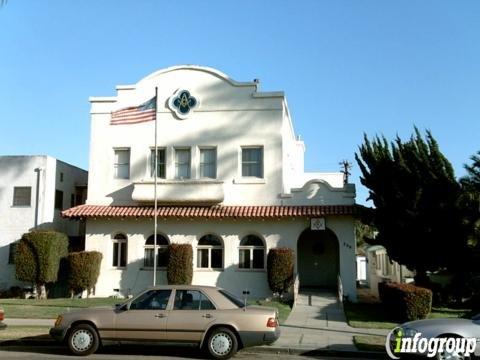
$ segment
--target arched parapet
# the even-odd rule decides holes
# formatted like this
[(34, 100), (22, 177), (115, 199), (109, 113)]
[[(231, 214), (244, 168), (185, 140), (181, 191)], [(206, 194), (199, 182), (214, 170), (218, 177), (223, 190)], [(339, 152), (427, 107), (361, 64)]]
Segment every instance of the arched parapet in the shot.
[(290, 194), (284, 194), (284, 203), (290, 205), (351, 205), (355, 204), (355, 184), (347, 184), (342, 187), (334, 187), (327, 181), (323, 179), (311, 179), (305, 183), (301, 188), (292, 188)]

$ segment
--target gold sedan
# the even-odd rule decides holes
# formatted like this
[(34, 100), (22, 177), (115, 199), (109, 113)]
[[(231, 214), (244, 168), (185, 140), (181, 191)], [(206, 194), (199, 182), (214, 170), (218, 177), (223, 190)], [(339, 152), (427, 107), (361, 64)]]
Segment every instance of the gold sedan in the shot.
[(94, 353), (103, 341), (144, 341), (178, 343), (194, 343), (207, 350), (212, 357), (218, 359), (227, 359), (234, 355), (239, 348), (272, 343), (280, 336), (277, 311), (273, 308), (253, 306), (245, 307), (242, 301), (221, 288), (202, 286), (175, 286), (160, 286), (149, 288), (134, 298), (111, 309), (85, 309), (60, 315), (50, 333), (57, 341), (65, 341), (74, 355), (88, 355)]

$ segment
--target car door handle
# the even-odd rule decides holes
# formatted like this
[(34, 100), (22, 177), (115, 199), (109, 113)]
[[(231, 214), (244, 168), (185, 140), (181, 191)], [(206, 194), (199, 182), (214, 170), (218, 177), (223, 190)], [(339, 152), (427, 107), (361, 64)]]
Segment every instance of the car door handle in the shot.
[(205, 314), (203, 315), (202, 316), (202, 317), (207, 318), (212, 318), (212, 315), (210, 314)]
[(162, 314), (161, 313), (159, 314), (153, 315), (157, 318), (164, 318), (168, 315)]

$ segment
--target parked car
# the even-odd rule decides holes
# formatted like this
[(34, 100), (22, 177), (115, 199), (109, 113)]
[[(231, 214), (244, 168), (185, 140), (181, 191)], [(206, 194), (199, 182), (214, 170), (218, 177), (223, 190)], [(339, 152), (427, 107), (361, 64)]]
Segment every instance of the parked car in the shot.
[(239, 348), (272, 343), (280, 336), (277, 310), (273, 308), (253, 306), (244, 307), (244, 302), (221, 288), (202, 286), (184, 286), (176, 285), (151, 287), (124, 303), (109, 309), (85, 309), (67, 313), (59, 316), (49, 334), (59, 341), (66, 341), (71, 352), (76, 355), (88, 355), (94, 353), (102, 342), (107, 340), (122, 341), (142, 341), (190, 343), (198, 344), (200, 348), (206, 349), (214, 359), (227, 359), (234, 355)]
[[(405, 323), (400, 326), (403, 336), (409, 338), (414, 339), (416, 335), (418, 338), (416, 342), (419, 342), (420, 338), (431, 339), (454, 338), (455, 340), (460, 339), (476, 339), (476, 347), (473, 355), (480, 356), (480, 313), (470, 319), (432, 319), (418, 320)], [(437, 360), (459, 360), (468, 359), (471, 357), (465, 357), (463, 352), (449, 351), (444, 350), (440, 351), (434, 355)], [(416, 355), (427, 355), (428, 348), (424, 352), (416, 350)], [(392, 340), (391, 349), (395, 346)]]
[(0, 330), (4, 329), (8, 326), (3, 322), (4, 318), (4, 310), (1, 306), (0, 308)]

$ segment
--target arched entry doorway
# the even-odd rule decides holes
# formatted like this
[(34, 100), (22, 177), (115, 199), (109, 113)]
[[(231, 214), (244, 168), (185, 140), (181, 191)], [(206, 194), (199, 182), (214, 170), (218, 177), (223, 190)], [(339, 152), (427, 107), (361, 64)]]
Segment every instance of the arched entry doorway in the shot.
[(300, 287), (304, 288), (308, 287), (337, 289), (337, 277), (339, 273), (339, 246), (337, 237), (333, 231), (327, 228), (326, 230), (316, 230), (306, 229), (300, 235), (297, 244), (297, 267), (300, 283)]

